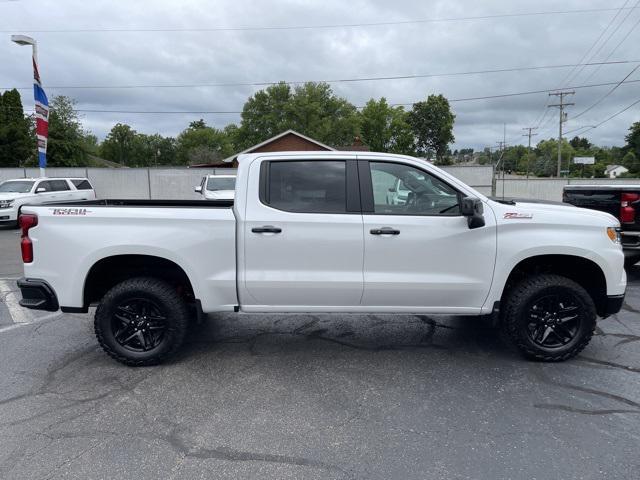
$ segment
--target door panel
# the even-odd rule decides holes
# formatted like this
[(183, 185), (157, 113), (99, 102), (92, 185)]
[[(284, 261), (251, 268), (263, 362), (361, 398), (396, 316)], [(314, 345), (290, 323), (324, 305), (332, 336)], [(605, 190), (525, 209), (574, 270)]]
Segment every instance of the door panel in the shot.
[[(345, 160), (333, 161), (313, 160), (308, 162), (296, 160), (263, 163), (265, 171), (259, 172), (260, 164), (256, 161), (250, 168), (248, 192), (256, 192), (260, 187), (261, 201), (248, 202), (242, 235), (244, 243), (244, 286), (249, 297), (240, 299), (246, 305), (282, 306), (285, 311), (287, 306), (325, 307), (355, 306), (360, 304), (363, 288), (363, 251), (362, 214), (347, 211), (347, 169)], [(263, 183), (259, 188), (257, 179), (262, 175)], [(352, 173), (357, 175), (354, 162)]]
[[(364, 291), (362, 305), (371, 307), (398, 306), (436, 312), (472, 313), (483, 305), (491, 286), (496, 252), (496, 222), (491, 212), (485, 212), (486, 226), (469, 230), (466, 218), (460, 215), (458, 205), (460, 197), (454, 189), (438, 178), (413, 166), (391, 166), (371, 161), (370, 170), (363, 178), (371, 177), (373, 212), (363, 215), (364, 255)], [(398, 178), (410, 190), (405, 200), (392, 205), (387, 200), (387, 192), (396, 187)], [(367, 167), (367, 162), (362, 162), (361, 166)], [(395, 232), (385, 233), (386, 228)]]

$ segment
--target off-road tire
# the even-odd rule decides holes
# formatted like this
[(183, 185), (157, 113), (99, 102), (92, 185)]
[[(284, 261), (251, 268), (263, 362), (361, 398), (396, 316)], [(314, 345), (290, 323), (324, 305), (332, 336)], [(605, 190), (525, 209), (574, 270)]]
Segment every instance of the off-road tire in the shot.
[[(189, 316), (187, 306), (174, 287), (159, 279), (148, 277), (139, 277), (126, 280), (116, 285), (107, 292), (98, 306), (95, 314), (94, 325), (95, 332), (98, 342), (107, 354), (116, 360), (128, 366), (146, 366), (160, 364), (174, 354), (180, 347), (184, 340), (189, 322)], [(115, 310), (122, 302), (133, 297), (147, 299), (158, 305), (166, 317), (166, 326), (162, 343), (151, 350), (143, 352), (135, 352), (129, 350), (116, 341), (112, 327), (112, 322)]]
[[(597, 314), (595, 305), (591, 297), (584, 288), (572, 280), (562, 276), (553, 274), (537, 274), (524, 279), (512, 287), (508, 293), (501, 309), (502, 327), (508, 337), (526, 358), (541, 361), (554, 362), (567, 360), (577, 355), (585, 348), (592, 338), (596, 325)], [(554, 294), (570, 295), (575, 302), (582, 308), (579, 326), (572, 340), (560, 347), (548, 348), (543, 347), (534, 342), (527, 333), (529, 321), (528, 310), (537, 299)]]

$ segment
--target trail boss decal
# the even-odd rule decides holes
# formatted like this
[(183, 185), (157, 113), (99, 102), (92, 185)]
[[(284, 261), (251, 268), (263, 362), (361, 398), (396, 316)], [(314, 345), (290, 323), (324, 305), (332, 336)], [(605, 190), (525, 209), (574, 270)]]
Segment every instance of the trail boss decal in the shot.
[(529, 213), (508, 212), (504, 214), (503, 218), (506, 219), (531, 219), (533, 218), (533, 214)]
[(52, 208), (52, 215), (65, 216), (86, 216), (89, 212), (84, 208)]

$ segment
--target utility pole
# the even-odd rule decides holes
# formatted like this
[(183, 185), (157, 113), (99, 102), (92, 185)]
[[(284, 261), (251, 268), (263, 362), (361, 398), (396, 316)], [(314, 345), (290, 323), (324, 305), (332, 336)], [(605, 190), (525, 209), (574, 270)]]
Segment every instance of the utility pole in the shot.
[(560, 91), (562, 92), (550, 93), (549, 92), (549, 96), (556, 96), (560, 98), (560, 103), (558, 104), (549, 105), (549, 107), (559, 107), (559, 126), (558, 149), (557, 174), (558, 179), (561, 175), (561, 155), (562, 133), (562, 128), (563, 124), (566, 120), (567, 115), (564, 111), (564, 107), (569, 106), (576, 105), (573, 103), (566, 103), (563, 98), (568, 95), (574, 95), (576, 91)]
[(537, 135), (537, 133), (532, 133), (532, 131), (538, 129), (538, 127), (525, 127), (522, 129), (528, 131), (528, 133), (522, 135), (528, 137), (528, 151), (526, 165), (526, 177), (528, 180), (529, 176), (530, 161), (531, 147), (531, 137)]
[[(500, 150), (500, 155), (494, 167), (493, 172), (492, 191), (492, 195), (496, 197), (496, 171), (500, 166), (500, 162), (502, 162), (504, 155), (504, 151), (506, 147), (506, 143), (504, 139), (501, 141), (497, 141), (497, 145)], [(503, 199), (504, 197), (504, 185), (505, 181), (504, 174), (504, 161), (501, 166), (503, 174), (502, 183)]]

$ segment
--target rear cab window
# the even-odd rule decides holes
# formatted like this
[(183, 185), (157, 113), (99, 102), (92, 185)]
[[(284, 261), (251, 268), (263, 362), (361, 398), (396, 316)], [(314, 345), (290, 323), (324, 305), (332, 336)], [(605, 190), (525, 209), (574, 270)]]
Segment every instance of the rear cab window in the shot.
[(357, 206), (357, 192), (347, 188), (348, 178), (357, 179), (356, 164), (345, 160), (282, 160), (263, 162), (261, 166), (260, 199), (262, 203), (276, 209), (289, 212), (300, 213), (314, 213), (343, 214), (359, 211), (359, 203)]

